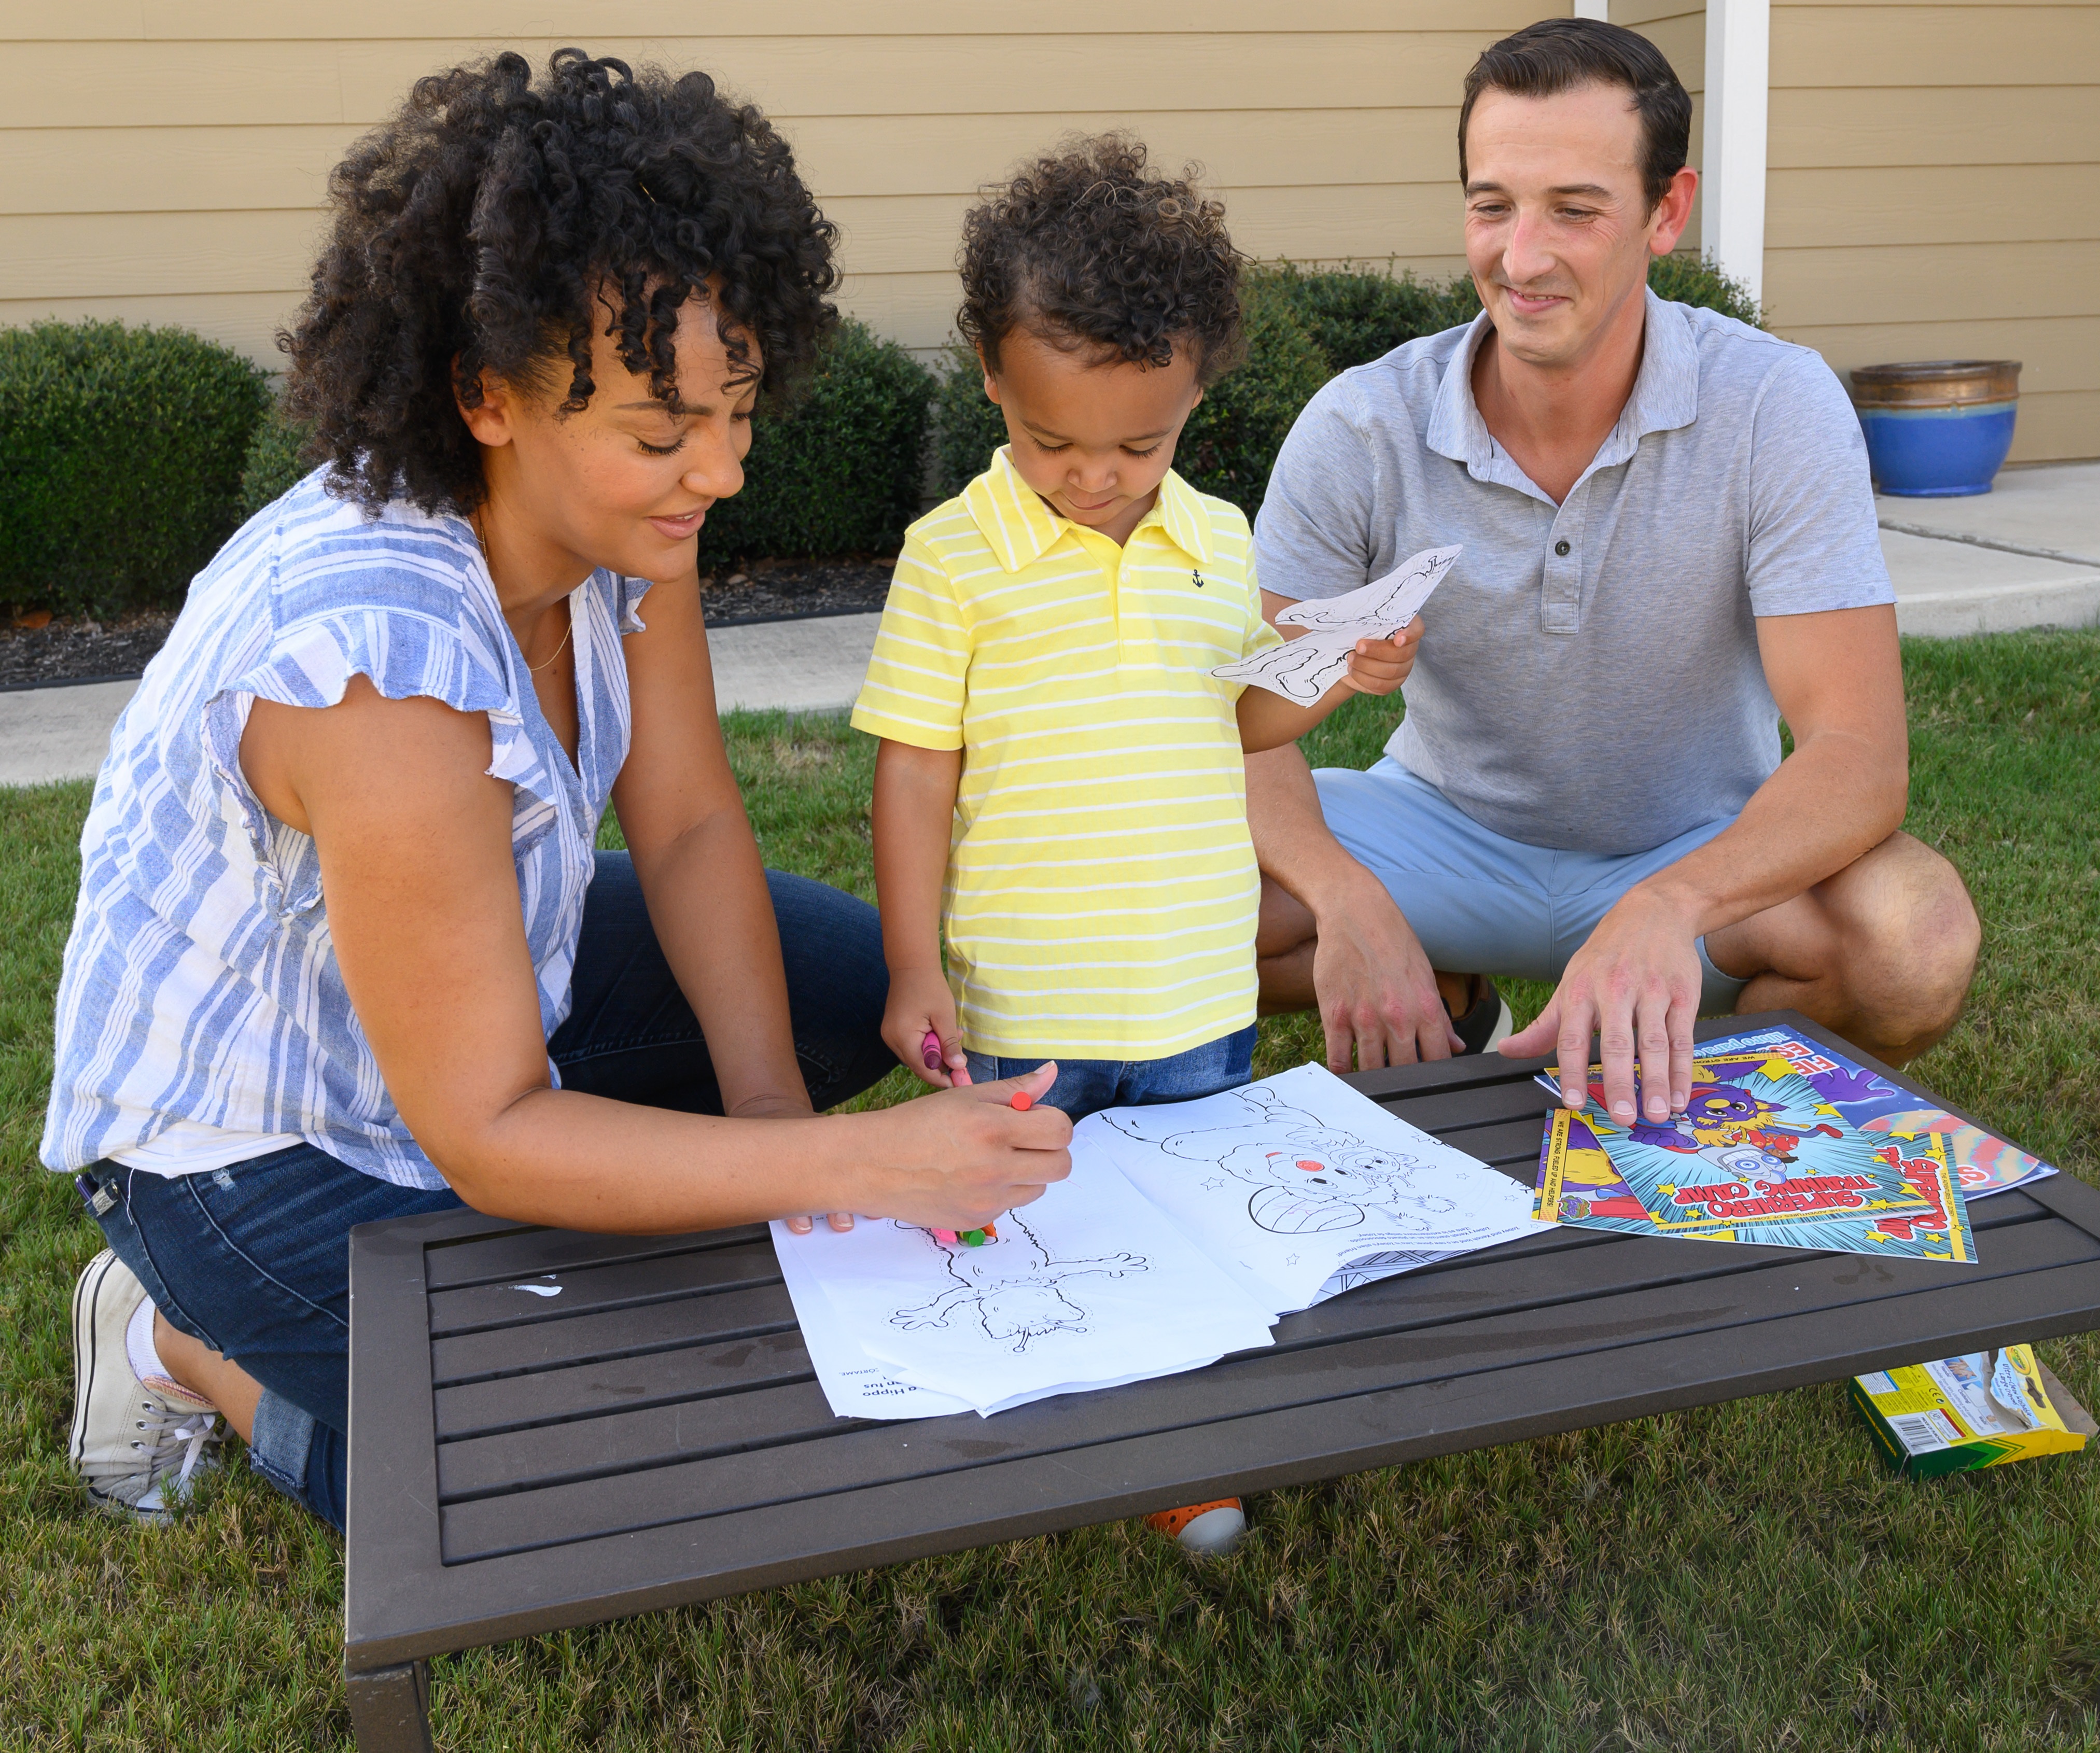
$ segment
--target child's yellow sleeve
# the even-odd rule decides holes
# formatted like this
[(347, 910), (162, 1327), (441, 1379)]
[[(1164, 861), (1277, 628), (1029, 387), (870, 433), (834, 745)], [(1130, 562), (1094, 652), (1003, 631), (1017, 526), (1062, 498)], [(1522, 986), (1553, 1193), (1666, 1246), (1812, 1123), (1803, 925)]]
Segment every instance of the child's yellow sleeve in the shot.
[(1242, 661), (1282, 641), (1281, 634), (1263, 618), (1260, 593), (1250, 541), (1245, 573), (1246, 625), (1242, 642)]
[(931, 548), (908, 532), (893, 578), (865, 680), (851, 716), (853, 727), (877, 736), (929, 749), (951, 750), (961, 748), (971, 641), (952, 581)]

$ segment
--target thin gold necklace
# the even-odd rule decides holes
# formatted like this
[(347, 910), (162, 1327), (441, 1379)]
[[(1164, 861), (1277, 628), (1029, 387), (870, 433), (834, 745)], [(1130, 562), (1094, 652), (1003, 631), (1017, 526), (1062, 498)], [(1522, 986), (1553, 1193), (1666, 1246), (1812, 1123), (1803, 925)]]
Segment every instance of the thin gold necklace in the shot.
[[(574, 615), (571, 610), (562, 638), (549, 658), (538, 665), (527, 664), (528, 674), (536, 674), (552, 666), (558, 659), (566, 647), (573, 632)], [(493, 581), (484, 535), (482, 528), (479, 508), (469, 516), (469, 523), (483, 559), (485, 569), (490, 569), (492, 585)]]

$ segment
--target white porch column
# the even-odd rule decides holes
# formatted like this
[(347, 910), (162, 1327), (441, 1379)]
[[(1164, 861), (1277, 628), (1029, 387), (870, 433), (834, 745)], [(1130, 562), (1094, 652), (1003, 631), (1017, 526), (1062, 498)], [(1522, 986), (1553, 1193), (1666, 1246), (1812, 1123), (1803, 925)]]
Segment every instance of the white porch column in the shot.
[(1761, 302), (1764, 247), (1770, 38), (1770, 0), (1706, 0), (1705, 24), (1701, 249)]

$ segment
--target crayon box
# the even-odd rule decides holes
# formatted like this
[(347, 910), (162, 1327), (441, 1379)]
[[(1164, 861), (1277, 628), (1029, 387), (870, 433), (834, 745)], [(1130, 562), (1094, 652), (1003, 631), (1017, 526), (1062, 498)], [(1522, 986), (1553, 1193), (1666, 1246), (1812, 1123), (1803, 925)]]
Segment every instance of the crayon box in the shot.
[(2025, 1345), (2011, 1346), (1854, 1377), (1849, 1392), (1873, 1432), (1886, 1459), (1901, 1474), (1917, 1477), (1932, 1477), (2036, 1456), (2081, 1451), (2096, 1433), (2095, 1422)]

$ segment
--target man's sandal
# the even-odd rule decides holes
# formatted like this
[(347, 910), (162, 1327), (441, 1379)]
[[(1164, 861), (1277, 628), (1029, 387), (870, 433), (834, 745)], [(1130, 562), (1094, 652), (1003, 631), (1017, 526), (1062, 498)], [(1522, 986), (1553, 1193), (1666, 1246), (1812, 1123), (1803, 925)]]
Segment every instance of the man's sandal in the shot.
[(1464, 1044), (1464, 1053), (1477, 1054), (1487, 1052), (1512, 1032), (1513, 1021), (1509, 1008), (1490, 979), (1476, 975), (1472, 1004), (1464, 1015), (1454, 1017), (1452, 1025)]

